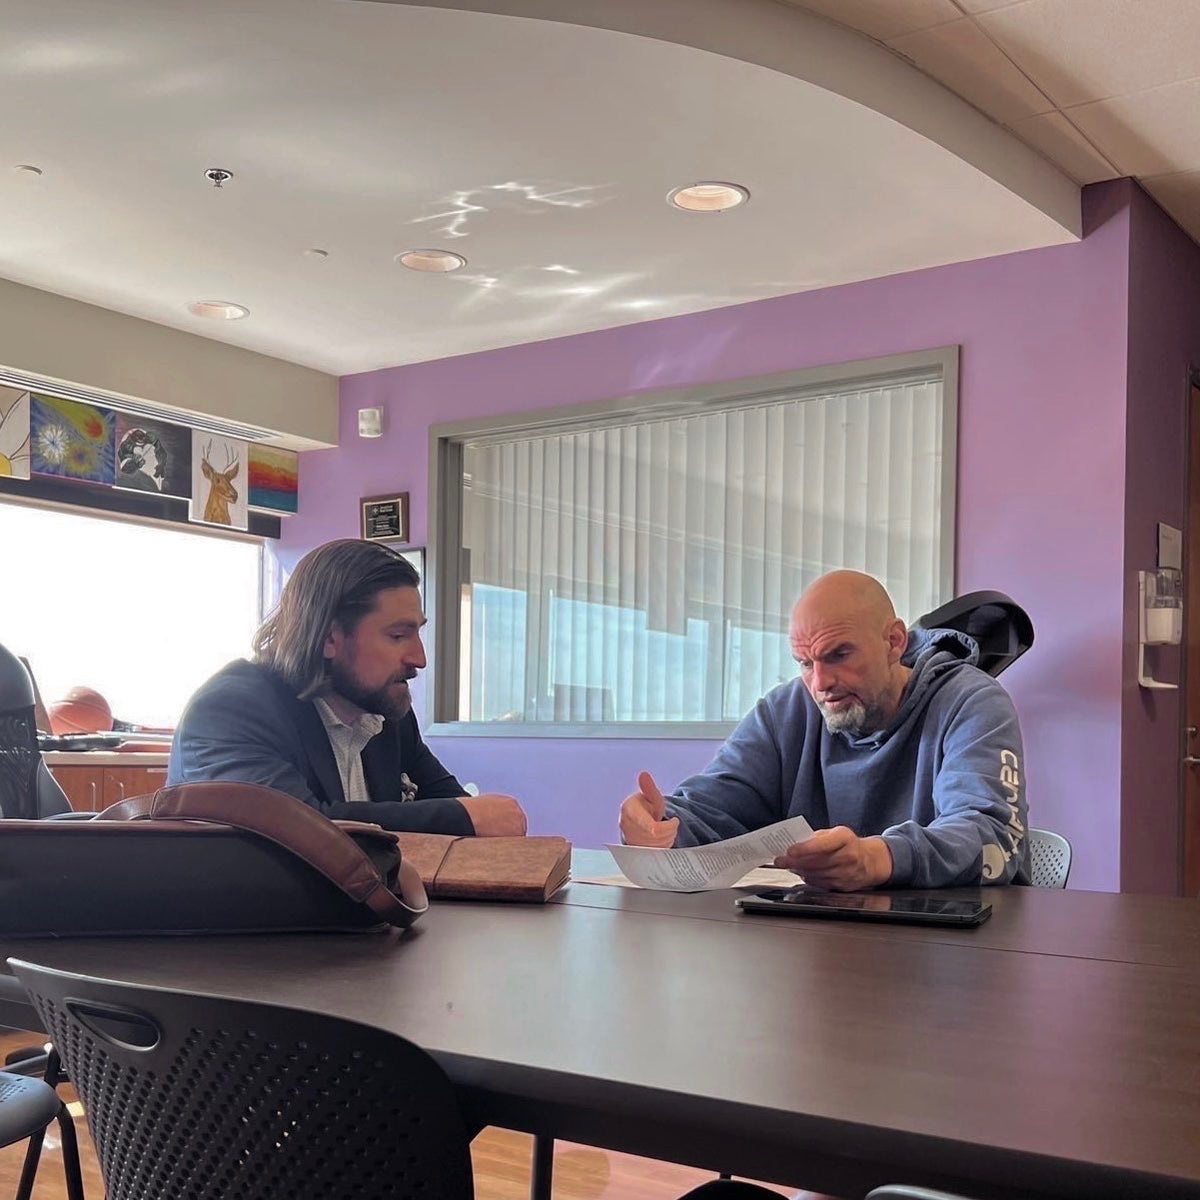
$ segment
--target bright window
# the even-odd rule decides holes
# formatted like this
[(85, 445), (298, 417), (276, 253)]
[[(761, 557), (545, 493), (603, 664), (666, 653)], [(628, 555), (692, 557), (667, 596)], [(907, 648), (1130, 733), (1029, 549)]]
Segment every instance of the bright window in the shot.
[(828, 570), (844, 566), (872, 573), (886, 585), (901, 615), (911, 621), (952, 596), (956, 384), (954, 352), (938, 353), (655, 396), (572, 412), (556, 422), (535, 413), (486, 423), (438, 428), (438, 487), (447, 517), (435, 542), (440, 597), (438, 641), (435, 714), (440, 722), (533, 726), (662, 725), (712, 728), (739, 719), (765, 691), (796, 674), (786, 636), (791, 608), (801, 589)]
[(205, 679), (232, 658), (246, 655), (260, 616), (260, 544), (154, 525), (111, 520), (11, 503), (0, 503), (0, 645), (29, 660), (47, 706), (79, 684), (103, 694), (116, 718), (139, 725), (174, 726), (189, 696)]

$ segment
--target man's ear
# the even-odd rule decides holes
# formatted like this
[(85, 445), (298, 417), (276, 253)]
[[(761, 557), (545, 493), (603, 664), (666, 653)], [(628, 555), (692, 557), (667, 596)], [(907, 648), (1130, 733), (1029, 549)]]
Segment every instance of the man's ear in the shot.
[(323, 656), (327, 661), (336, 657), (345, 639), (345, 635), (339, 624), (335, 621), (331, 626), (324, 643), (323, 650)]
[(901, 618), (896, 618), (890, 623), (886, 632), (886, 636), (889, 646), (889, 662), (894, 664), (899, 662), (907, 646), (908, 638), (908, 630)]

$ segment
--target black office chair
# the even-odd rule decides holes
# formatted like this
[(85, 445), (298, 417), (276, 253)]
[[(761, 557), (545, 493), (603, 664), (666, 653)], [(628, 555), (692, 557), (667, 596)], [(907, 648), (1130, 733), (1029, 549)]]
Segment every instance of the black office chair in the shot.
[[(1025, 610), (1003, 593), (991, 591), (976, 591), (957, 598), (918, 619), (909, 629), (951, 628), (967, 634), (976, 640), (980, 647), (980, 668), (995, 677), (1033, 645), (1034, 637), (1032, 622)], [(1042, 887), (1065, 888), (1070, 869), (1072, 853), (1070, 842), (1061, 834), (1031, 828), (1028, 832), (1031, 856), (1032, 885)]]
[(70, 806), (65, 795), (45, 765), (38, 747), (34, 710), (34, 688), (28, 673), (19, 659), (0, 644), (0, 817), (11, 819), (41, 819), (70, 813)]
[(1029, 649), (1035, 639), (1032, 621), (1024, 609), (1005, 594), (997, 591), (975, 591), (956, 598), (919, 618), (910, 626), (910, 630), (948, 628), (967, 634), (978, 643), (980, 650), (979, 668), (993, 676), (998, 675)]
[(83, 1200), (82, 1176), (73, 1122), (63, 1102), (53, 1088), (44, 1082), (0, 1070), (0, 1147), (6, 1147), (24, 1140), (28, 1143), (16, 1194), (17, 1200), (29, 1200), (32, 1194), (44, 1136), (48, 1127), (57, 1120), (61, 1131), (68, 1200)]
[(193, 1200), (259, 1200), (266, 1196), (316, 1200), (352, 1194), (364, 1200), (471, 1200), (472, 1172), (466, 1131), (450, 1082), (430, 1056), (404, 1040), (358, 1024), (266, 1004), (216, 999), (173, 991), (112, 983), (10, 960), (15, 973), (30, 994), (81, 1097), (95, 1144), (108, 1200)]
[(48, 1127), (57, 1120), (61, 1131), (67, 1193), (70, 1200), (83, 1200), (82, 1178), (74, 1126), (63, 1102), (51, 1086), (41, 1081), (6, 1072), (0, 1071), (0, 1147), (6, 1147), (26, 1139), (28, 1143), (16, 1194), (17, 1200), (29, 1200), (32, 1194), (44, 1136)]

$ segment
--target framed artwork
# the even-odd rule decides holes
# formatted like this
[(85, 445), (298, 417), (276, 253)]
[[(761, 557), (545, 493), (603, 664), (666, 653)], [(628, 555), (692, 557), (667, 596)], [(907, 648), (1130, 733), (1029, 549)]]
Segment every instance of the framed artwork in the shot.
[(31, 405), (29, 393), (0, 387), (0, 475), (20, 479), (29, 479), (31, 458)]
[(407, 542), (409, 538), (409, 493), (404, 493), (363, 498), (360, 503), (361, 519), (361, 536), (362, 540)]
[(192, 485), (192, 432), (189, 428), (117, 412), (116, 417), (116, 466), (114, 484), (119, 488), (167, 495), (186, 499), (190, 497)]
[(192, 430), (192, 485), (190, 515), (192, 521), (245, 530), (248, 526), (247, 489), (245, 485), (245, 468), (248, 443), (199, 430)]
[(298, 455), (296, 451), (252, 442), (249, 446), (248, 474), (249, 504), (251, 508), (279, 514), (295, 514), (298, 507)]
[(33, 394), (31, 398), (31, 423), (32, 471), (39, 473), (109, 485), (114, 484), (114, 443), (115, 413), (92, 405), (54, 397)]

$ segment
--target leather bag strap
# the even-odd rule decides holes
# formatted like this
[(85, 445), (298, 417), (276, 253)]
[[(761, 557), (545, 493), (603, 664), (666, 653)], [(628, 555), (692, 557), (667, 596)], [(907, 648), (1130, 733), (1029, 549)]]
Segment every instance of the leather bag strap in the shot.
[(400, 895), (392, 892), (366, 853), (334, 822), (290, 795), (262, 786), (238, 782), (215, 781), (176, 785), (114, 804), (97, 815), (98, 820), (176, 819), (217, 823), (257, 834), (304, 860), (354, 901), (364, 904), (384, 920), (401, 928), (410, 925), (428, 909), (428, 898), (417, 870), (401, 856), (397, 887)]

